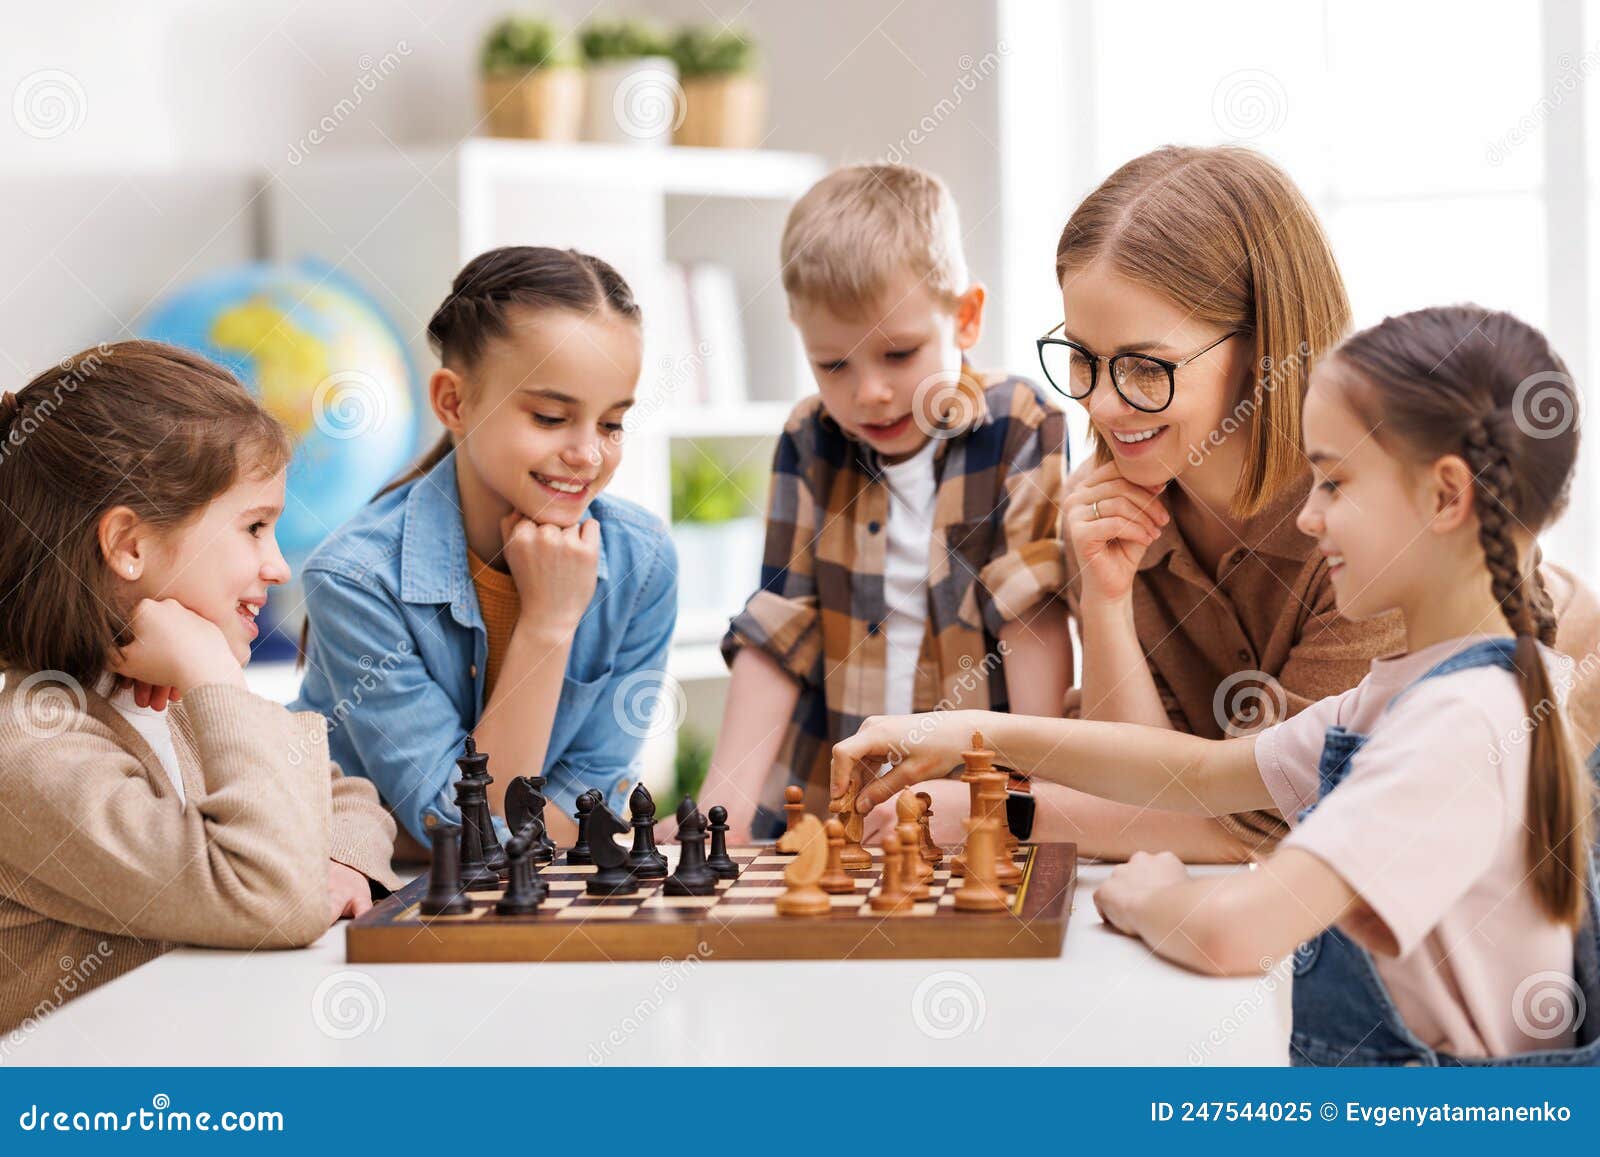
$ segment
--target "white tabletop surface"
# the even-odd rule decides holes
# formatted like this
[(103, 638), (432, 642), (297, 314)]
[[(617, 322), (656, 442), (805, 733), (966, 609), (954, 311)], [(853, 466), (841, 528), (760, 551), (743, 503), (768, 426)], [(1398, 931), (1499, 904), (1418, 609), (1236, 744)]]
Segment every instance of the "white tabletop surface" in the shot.
[(141, 967), (45, 1017), (22, 1041), (8, 1041), (7, 1063), (27, 1065), (801, 1065), (1284, 1064), (1289, 1021), (1289, 980), (1284, 970), (1252, 978), (1206, 978), (1170, 964), (1102, 924), (1090, 898), (1110, 867), (1084, 863), (1061, 957), (1047, 960), (981, 960), (345, 965), (342, 924), (304, 951), (247, 953), (182, 948)]

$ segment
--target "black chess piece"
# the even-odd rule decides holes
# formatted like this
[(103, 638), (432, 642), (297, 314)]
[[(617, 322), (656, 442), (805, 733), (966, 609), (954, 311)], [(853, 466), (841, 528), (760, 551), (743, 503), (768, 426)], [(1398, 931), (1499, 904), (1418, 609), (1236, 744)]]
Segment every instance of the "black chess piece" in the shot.
[(695, 809), (679, 827), (678, 837), (681, 848), (677, 870), (664, 882), (663, 893), (674, 896), (706, 896), (715, 894), (718, 877), (707, 865), (705, 845), (705, 817)]
[(575, 805), (575, 817), (577, 824), (577, 838), (575, 844), (567, 851), (566, 862), (570, 865), (588, 865), (593, 863), (590, 851), (588, 829), (590, 814), (602, 798), (598, 789), (588, 789), (577, 797)]
[(590, 816), (588, 833), (591, 857), (598, 871), (589, 877), (586, 887), (587, 894), (602, 896), (627, 895), (638, 891), (638, 881), (626, 865), (628, 852), (615, 842), (615, 837), (628, 830), (628, 825), (612, 812), (602, 800), (595, 804)]
[[(510, 831), (520, 834), (530, 821), (536, 818), (540, 820), (540, 831), (544, 830), (543, 818), (547, 800), (542, 792), (543, 777), (516, 776), (508, 784), (505, 800), (505, 817)], [(534, 862), (540, 864), (552, 864), (554, 857), (553, 846), (540, 839), (533, 844), (529, 853)]]
[(453, 915), (465, 914), (471, 910), (471, 904), (461, 885), (460, 860), (460, 842), (461, 828), (455, 825), (432, 824), (428, 831), (432, 856), (428, 889), (419, 906), (420, 912), (426, 916)]
[(505, 853), (495, 830), (487, 790), (493, 780), (488, 771), (488, 756), (477, 751), (475, 740), (470, 735), (465, 739), (464, 754), (456, 760), (461, 774), (456, 786), (456, 803), (461, 816), (462, 836), (462, 876), (469, 890), (481, 890), (485, 870), (494, 874), (494, 881), (486, 883), (488, 888), (498, 888), (500, 874), (506, 866)]
[[(546, 827), (541, 823), (541, 834), (539, 838), (539, 845), (542, 850), (537, 861), (542, 864), (553, 864), (558, 849), (554, 840), (550, 835)], [(541, 800), (547, 800), (546, 789), (546, 778), (541, 774), (527, 777), (534, 790), (539, 794)], [(513, 827), (513, 832), (521, 829)], [(541, 820), (543, 814), (541, 809)]]
[(655, 816), (655, 803), (650, 792), (641, 783), (634, 788), (629, 800), (634, 840), (632, 850), (628, 853), (627, 864), (634, 876), (641, 880), (663, 879), (668, 873), (668, 860), (657, 848), (654, 832)]
[(505, 892), (495, 907), (496, 914), (504, 916), (525, 915), (533, 914), (548, 896), (549, 886), (539, 875), (535, 853), (540, 845), (543, 826), (542, 820), (535, 818), (529, 821), (510, 842), (507, 847), (509, 879)]
[(739, 868), (728, 852), (726, 839), (729, 828), (726, 809), (720, 805), (711, 807), (709, 812), (710, 852), (706, 862), (709, 869), (720, 879), (737, 879), (739, 875)]

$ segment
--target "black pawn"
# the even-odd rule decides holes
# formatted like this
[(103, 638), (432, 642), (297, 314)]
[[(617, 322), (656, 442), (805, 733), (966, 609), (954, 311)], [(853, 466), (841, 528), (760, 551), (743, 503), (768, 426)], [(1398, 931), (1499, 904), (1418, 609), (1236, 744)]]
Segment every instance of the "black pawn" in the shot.
[(710, 853), (706, 862), (709, 869), (720, 879), (737, 879), (739, 875), (739, 868), (728, 852), (726, 840), (729, 828), (726, 809), (719, 805), (711, 808), (709, 813)]
[(593, 863), (589, 843), (588, 828), (590, 816), (601, 797), (597, 789), (589, 789), (579, 795), (576, 801), (575, 817), (577, 824), (577, 839), (572, 848), (567, 851), (566, 861), (570, 865), (589, 865)]
[(465, 914), (471, 910), (471, 904), (461, 887), (460, 858), (460, 827), (453, 825), (435, 824), (430, 826), (429, 833), (432, 856), (428, 889), (419, 906), (422, 915), (431, 916)]
[(542, 822), (536, 819), (530, 821), (508, 845), (509, 881), (505, 892), (494, 908), (496, 913), (503, 916), (526, 915), (533, 914), (548, 896), (549, 886), (538, 874), (537, 862), (533, 854), (539, 844), (543, 826)]
[(695, 810), (679, 829), (680, 857), (676, 871), (664, 882), (663, 893), (675, 896), (707, 896), (715, 894), (718, 877), (707, 865), (705, 845), (705, 817)]
[(658, 851), (654, 835), (655, 803), (649, 792), (641, 782), (630, 795), (630, 815), (633, 828), (633, 846), (627, 857), (627, 866), (636, 878), (643, 880), (663, 879), (667, 874), (668, 864), (665, 856)]
[(626, 865), (628, 853), (615, 842), (615, 837), (627, 830), (627, 825), (602, 802), (597, 802), (591, 813), (589, 827), (590, 852), (597, 871), (587, 880), (586, 893), (590, 895), (609, 896), (632, 894), (638, 890), (637, 880)]

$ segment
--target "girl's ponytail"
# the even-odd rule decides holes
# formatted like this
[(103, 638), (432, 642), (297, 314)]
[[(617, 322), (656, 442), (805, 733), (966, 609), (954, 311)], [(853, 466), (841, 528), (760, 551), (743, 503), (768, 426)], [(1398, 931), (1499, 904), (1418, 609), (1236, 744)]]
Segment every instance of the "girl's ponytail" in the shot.
[(1538, 647), (1555, 645), (1556, 620), (1534, 560), (1520, 558), (1515, 529), (1532, 535), (1552, 523), (1565, 505), (1578, 450), (1578, 396), (1571, 375), (1540, 332), (1506, 313), (1462, 306), (1422, 310), (1391, 318), (1346, 340), (1332, 357), (1356, 371), (1346, 398), (1383, 443), (1425, 462), (1457, 454), (1473, 473), (1474, 507), (1494, 597), (1517, 640), (1514, 658), (1530, 731), (1526, 817), (1528, 862), (1538, 902), (1550, 918), (1575, 925), (1584, 917), (1592, 852), (1594, 784), (1572, 745), (1562, 707)]

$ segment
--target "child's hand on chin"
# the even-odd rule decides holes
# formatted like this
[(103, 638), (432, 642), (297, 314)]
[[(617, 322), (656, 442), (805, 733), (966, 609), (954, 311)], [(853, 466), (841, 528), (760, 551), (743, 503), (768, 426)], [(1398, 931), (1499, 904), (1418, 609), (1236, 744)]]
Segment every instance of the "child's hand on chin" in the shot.
[(519, 591), (521, 618), (553, 630), (576, 630), (595, 593), (601, 528), (595, 518), (567, 527), (535, 523), (514, 510), (501, 520), (504, 559)]
[(1135, 921), (1138, 913), (1149, 898), (1188, 879), (1187, 871), (1181, 860), (1171, 852), (1147, 853), (1142, 851), (1133, 853), (1128, 862), (1115, 868), (1109, 878), (1095, 890), (1094, 897), (1095, 905), (1105, 922), (1120, 931), (1136, 936)]
[(356, 870), (331, 859), (328, 866), (329, 926), (346, 917), (358, 917), (372, 908), (371, 891), (367, 878)]
[(133, 639), (120, 652), (111, 666), (114, 673), (134, 683), (136, 702), (140, 702), (140, 684), (146, 685), (146, 697), (140, 706), (154, 706), (159, 698), (160, 707), (201, 685), (220, 682), (245, 687), (243, 670), (218, 626), (173, 599), (141, 599), (129, 614), (128, 627)]

